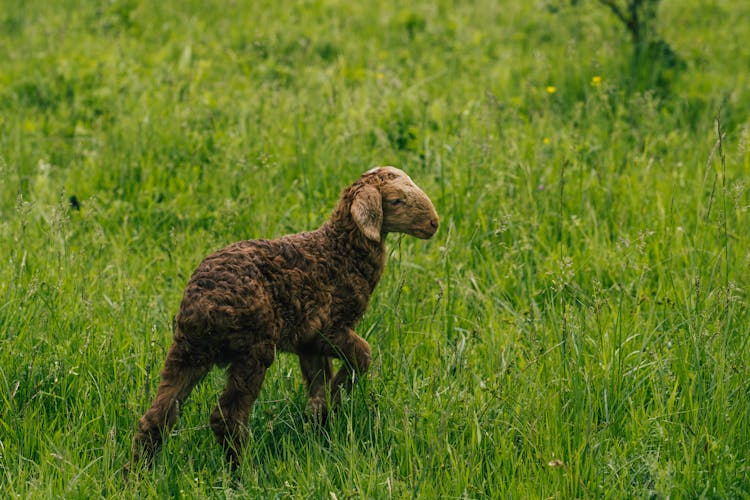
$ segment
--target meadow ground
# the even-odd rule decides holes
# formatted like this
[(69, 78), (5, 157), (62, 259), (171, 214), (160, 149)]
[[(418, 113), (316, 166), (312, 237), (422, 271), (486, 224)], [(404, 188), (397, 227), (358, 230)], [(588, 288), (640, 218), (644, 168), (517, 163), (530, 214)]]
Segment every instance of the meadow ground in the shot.
[[(663, 0), (657, 29), (678, 57), (634, 68), (631, 43), (619, 20), (595, 1), (369, 2), (38, 1), (1, 0), (0, 14), (0, 492), (23, 498), (121, 496), (379, 498), (747, 497), (750, 493), (750, 368), (748, 293), (750, 282), (750, 2)], [(344, 401), (325, 430), (312, 429), (303, 417), (305, 401), (296, 359), (281, 355), (270, 371), (249, 423), (252, 436), (241, 471), (232, 477), (206, 423), (223, 381), (217, 369), (194, 392), (152, 469), (127, 482), (123, 478), (134, 427), (153, 395), (183, 287), (202, 256), (235, 240), (273, 236), (317, 227), (328, 215), (341, 189), (363, 171), (381, 163), (401, 166), (430, 194), (443, 220), (439, 233), (430, 242), (391, 236), (389, 265), (359, 330), (373, 346), (374, 368)]]

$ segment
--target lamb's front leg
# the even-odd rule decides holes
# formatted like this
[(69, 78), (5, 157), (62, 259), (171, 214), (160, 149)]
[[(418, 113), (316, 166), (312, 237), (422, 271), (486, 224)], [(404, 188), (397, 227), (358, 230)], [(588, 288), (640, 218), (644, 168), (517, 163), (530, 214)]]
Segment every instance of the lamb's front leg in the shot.
[(327, 393), (328, 388), (333, 376), (333, 372), (331, 360), (329, 357), (319, 354), (301, 353), (299, 357), (300, 366), (307, 390), (309, 400), (308, 407), (308, 414), (315, 420), (321, 420), (324, 416)]
[[(371, 362), (371, 350), (369, 344), (351, 329), (347, 328), (336, 335), (320, 341), (318, 345), (321, 353), (328, 356), (335, 357), (342, 360), (342, 365), (331, 382), (330, 389), (330, 404), (336, 404), (340, 399), (342, 390), (351, 390), (356, 377), (361, 375), (367, 371)], [(325, 391), (318, 391), (316, 395), (311, 394), (310, 405), (310, 410), (317, 421), (324, 422), (327, 415), (327, 405)]]

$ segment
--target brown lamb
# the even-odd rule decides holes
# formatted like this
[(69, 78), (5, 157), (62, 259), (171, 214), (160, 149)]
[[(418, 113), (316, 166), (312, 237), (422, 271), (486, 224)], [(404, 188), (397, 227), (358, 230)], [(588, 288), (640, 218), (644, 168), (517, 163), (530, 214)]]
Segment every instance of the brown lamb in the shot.
[[(187, 284), (174, 325), (173, 341), (166, 358), (157, 394), (151, 407), (139, 421), (133, 448), (134, 461), (149, 462), (169, 428), (175, 423), (179, 409), (193, 388), (214, 365), (228, 366), (226, 387), (210, 417), (210, 426), (232, 465), (236, 466), (246, 438), (246, 427), (251, 406), (258, 396), (267, 368), (272, 364), (278, 350), (297, 354), (309, 397), (308, 411), (319, 422), (326, 419), (328, 402), (338, 402), (342, 390), (350, 390), (356, 375), (366, 372), (372, 359), (369, 344), (352, 330), (363, 316), (372, 293), (381, 276), (386, 259), (385, 238), (389, 232), (401, 232), (425, 239), (432, 238), (438, 227), (438, 216), (429, 198), (403, 171), (393, 167), (379, 167), (365, 173), (344, 191), (330, 218), (319, 229), (270, 240), (239, 241), (210, 255), (198, 266)], [(334, 377), (331, 358), (343, 360), (341, 367)]]

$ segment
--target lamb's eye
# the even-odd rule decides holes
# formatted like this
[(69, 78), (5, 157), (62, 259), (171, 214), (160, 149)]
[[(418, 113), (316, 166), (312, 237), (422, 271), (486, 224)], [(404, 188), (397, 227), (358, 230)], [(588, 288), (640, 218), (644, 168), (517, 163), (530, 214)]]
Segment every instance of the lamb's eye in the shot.
[(393, 199), (387, 200), (387, 203), (391, 205), (392, 206), (396, 206), (401, 204), (404, 203), (402, 199), (398, 198)]

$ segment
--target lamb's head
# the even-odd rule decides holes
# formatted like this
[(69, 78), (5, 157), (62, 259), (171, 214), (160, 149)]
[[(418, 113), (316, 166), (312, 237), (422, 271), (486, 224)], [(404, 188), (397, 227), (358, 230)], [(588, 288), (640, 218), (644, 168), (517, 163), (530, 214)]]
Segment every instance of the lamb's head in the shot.
[(393, 232), (405, 233), (423, 239), (430, 239), (438, 229), (438, 216), (432, 203), (428, 197), (412, 180), (406, 173), (394, 167), (386, 166), (372, 169), (361, 176), (358, 182), (360, 186), (351, 202), (351, 214), (354, 221), (368, 239), (379, 242), (386, 233)]

